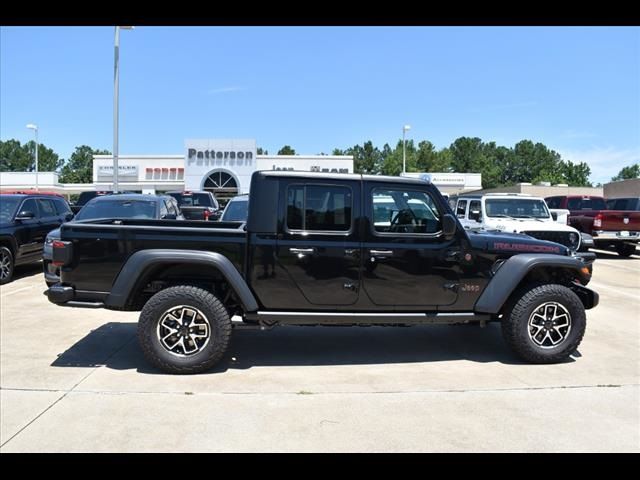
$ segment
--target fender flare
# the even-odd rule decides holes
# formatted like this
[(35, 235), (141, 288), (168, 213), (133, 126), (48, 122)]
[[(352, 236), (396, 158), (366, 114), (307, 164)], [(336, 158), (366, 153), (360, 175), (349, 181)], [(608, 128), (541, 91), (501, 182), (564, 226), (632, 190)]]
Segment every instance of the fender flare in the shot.
[(187, 250), (167, 249), (148, 249), (133, 253), (127, 260), (118, 275), (105, 302), (107, 306), (114, 308), (125, 308), (130, 296), (141, 276), (145, 274), (151, 266), (173, 263), (205, 265), (213, 267), (218, 270), (227, 281), (238, 297), (245, 311), (249, 312), (258, 311), (257, 301), (244, 279), (230, 260), (220, 253)]
[(474, 312), (497, 314), (501, 309), (509, 297), (528, 273), (537, 267), (556, 267), (575, 271), (577, 279), (585, 281), (590, 277), (581, 270), (585, 265), (582, 261), (573, 257), (550, 254), (517, 254), (506, 260), (489, 282), (475, 304)]

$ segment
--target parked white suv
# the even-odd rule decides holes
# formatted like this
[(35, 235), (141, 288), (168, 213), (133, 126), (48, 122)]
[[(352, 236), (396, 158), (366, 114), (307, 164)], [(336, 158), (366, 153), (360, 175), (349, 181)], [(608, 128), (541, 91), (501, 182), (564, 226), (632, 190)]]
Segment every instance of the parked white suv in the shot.
[(566, 246), (574, 251), (579, 251), (581, 244), (581, 235), (576, 229), (565, 224), (560, 223), (554, 220), (543, 198), (524, 194), (496, 193), (480, 195), (464, 195), (457, 198), (454, 212), (465, 229), (496, 230), (508, 232), (524, 233), (538, 239), (556, 242)]

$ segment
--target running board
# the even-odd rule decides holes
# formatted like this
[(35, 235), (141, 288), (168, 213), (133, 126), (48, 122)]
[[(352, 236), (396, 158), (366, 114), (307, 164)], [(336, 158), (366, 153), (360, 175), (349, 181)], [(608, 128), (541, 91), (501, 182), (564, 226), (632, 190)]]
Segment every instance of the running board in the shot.
[(268, 311), (259, 311), (256, 313), (248, 314), (244, 317), (250, 321), (257, 321), (263, 324), (270, 325), (278, 324), (283, 325), (356, 325), (360, 324), (369, 325), (391, 325), (450, 324), (477, 322), (486, 322), (492, 318), (487, 314), (476, 314), (472, 312), (437, 313), (347, 313), (325, 312), (290, 312)]

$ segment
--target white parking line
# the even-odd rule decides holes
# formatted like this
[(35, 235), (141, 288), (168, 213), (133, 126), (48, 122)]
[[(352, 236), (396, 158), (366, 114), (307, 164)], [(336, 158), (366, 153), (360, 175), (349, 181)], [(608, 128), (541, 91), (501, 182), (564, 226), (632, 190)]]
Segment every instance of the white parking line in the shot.
[(637, 293), (635, 294), (625, 292), (620, 290), (620, 288), (604, 285), (597, 282), (592, 281), (589, 283), (589, 287), (593, 287), (596, 291), (601, 289), (611, 291), (623, 296), (631, 298), (636, 301), (640, 301), (640, 297)]
[(16, 289), (6, 293), (0, 291), (2, 294), (3, 299), (4, 297), (9, 296), (15, 293), (33, 288), (35, 286), (33, 285), (29, 286), (28, 286)]

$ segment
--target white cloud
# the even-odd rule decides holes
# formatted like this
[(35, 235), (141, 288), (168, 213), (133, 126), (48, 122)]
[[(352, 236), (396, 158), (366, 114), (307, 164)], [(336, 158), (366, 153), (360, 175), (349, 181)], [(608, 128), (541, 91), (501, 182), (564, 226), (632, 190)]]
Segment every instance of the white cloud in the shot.
[(229, 87), (224, 87), (211, 89), (206, 92), (210, 95), (220, 94), (225, 93), (235, 92), (244, 90), (246, 88), (239, 86), (227, 86)]
[(628, 166), (640, 161), (640, 147), (632, 149), (617, 149), (614, 147), (592, 147), (594, 148), (579, 150), (557, 150), (561, 155), (564, 160), (569, 160), (575, 163), (580, 162), (584, 162), (588, 164), (591, 169), (591, 181), (595, 183), (606, 183), (624, 167)]

